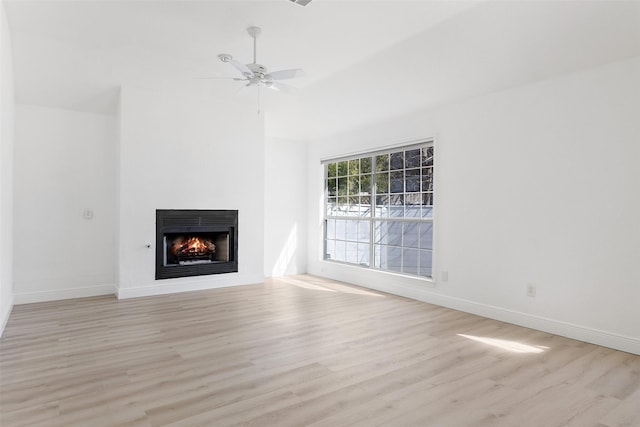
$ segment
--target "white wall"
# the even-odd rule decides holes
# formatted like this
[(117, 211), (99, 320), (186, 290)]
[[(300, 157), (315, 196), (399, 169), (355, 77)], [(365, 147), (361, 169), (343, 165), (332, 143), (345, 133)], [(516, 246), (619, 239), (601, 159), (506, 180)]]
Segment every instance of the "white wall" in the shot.
[[(119, 166), (119, 283), (118, 296), (122, 298), (260, 282), (263, 278), (264, 262), (264, 164), (265, 158), (263, 118), (256, 113), (255, 105), (243, 106), (218, 100), (190, 98), (176, 93), (155, 91), (124, 86), (121, 92)], [(239, 272), (155, 281), (155, 209), (237, 209), (239, 213)]]
[(3, 2), (0, 6), (0, 337), (13, 306), (13, 255), (12, 251), (13, 237), (13, 158), (14, 136), (14, 97), (13, 68), (11, 36), (7, 21)]
[(290, 141), (274, 138), (266, 138), (265, 165), (265, 192), (264, 196), (265, 212), (265, 219), (264, 230), (265, 236), (264, 273), (266, 277), (306, 273), (306, 233), (307, 149), (306, 144), (296, 141)]
[[(33, 106), (18, 105), (16, 109), (15, 186), (14, 255), (14, 288), (16, 303), (22, 303), (114, 293), (115, 281), (115, 173), (116, 119), (112, 116)], [(85, 208), (93, 211), (93, 218), (86, 220), (83, 216)]]
[[(640, 119), (640, 56), (435, 109), (425, 110), (314, 142), (309, 149), (309, 272), (484, 315), (640, 354), (640, 270), (637, 265), (640, 258), (640, 168), (636, 165), (640, 155)], [(322, 196), (321, 158), (421, 137), (436, 136), (435, 279), (447, 270), (450, 281), (431, 283), (321, 261), (321, 210), (317, 204)], [(537, 284), (537, 297), (526, 297), (526, 283)]]
[(429, 108), (527, 84), (544, 79), (640, 55), (640, 1), (498, 1), (484, 0), (473, 7), (390, 47), (300, 91), (300, 102), (287, 104), (270, 116), (277, 120), (268, 124), (271, 136), (303, 140), (350, 130), (354, 127), (405, 115), (422, 108)]

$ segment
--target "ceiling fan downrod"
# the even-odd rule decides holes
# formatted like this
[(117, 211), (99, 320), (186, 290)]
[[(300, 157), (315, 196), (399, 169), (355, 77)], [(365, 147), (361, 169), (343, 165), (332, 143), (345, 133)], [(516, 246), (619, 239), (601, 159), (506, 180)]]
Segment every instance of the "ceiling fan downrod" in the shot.
[(253, 38), (253, 63), (256, 64), (257, 60), (256, 61), (257, 53), (257, 38), (258, 36), (261, 32), (261, 28), (253, 26), (246, 29), (249, 35)]

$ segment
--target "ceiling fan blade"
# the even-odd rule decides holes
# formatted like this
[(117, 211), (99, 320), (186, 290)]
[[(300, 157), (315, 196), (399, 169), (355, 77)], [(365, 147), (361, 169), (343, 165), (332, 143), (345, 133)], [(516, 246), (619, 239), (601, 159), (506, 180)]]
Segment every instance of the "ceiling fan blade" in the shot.
[(236, 60), (232, 59), (227, 60), (231, 64), (238, 70), (246, 77), (250, 77), (253, 76), (253, 72), (245, 65)]
[(244, 85), (243, 85), (237, 90), (237, 94), (243, 96), (244, 96), (248, 95), (251, 91), (251, 87), (255, 85), (250, 84), (252, 83), (248, 83)]
[(278, 82), (266, 82), (265, 81), (264, 86), (273, 90), (285, 93), (295, 93), (298, 89), (290, 85)]
[(226, 77), (197, 77), (193, 79), (200, 79), (204, 80), (209, 79), (214, 79), (229, 80), (242, 81), (247, 80), (242, 78)]
[(266, 76), (272, 80), (280, 80), (296, 78), (305, 76), (305, 72), (301, 69), (289, 69), (285, 70), (281, 70), (272, 72)]

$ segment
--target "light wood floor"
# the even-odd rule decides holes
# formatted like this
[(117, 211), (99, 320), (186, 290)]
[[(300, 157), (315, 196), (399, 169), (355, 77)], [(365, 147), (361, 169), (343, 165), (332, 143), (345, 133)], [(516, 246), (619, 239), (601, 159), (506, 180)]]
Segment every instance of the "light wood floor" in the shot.
[(264, 284), (117, 301), (112, 296), (15, 306), (1, 341), (0, 419), (2, 427), (39, 426), (335, 426), (640, 426), (640, 357), (415, 301), (307, 276), (268, 281)]

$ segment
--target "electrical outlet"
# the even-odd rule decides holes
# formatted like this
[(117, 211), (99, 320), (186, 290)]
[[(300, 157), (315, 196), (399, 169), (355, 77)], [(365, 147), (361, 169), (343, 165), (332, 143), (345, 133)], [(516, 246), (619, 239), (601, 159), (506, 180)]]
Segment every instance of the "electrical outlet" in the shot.
[(536, 295), (536, 285), (533, 283), (528, 283), (527, 286), (527, 296), (530, 297), (535, 297)]
[(441, 274), (441, 281), (443, 282), (447, 282), (448, 280), (448, 271), (442, 271)]

